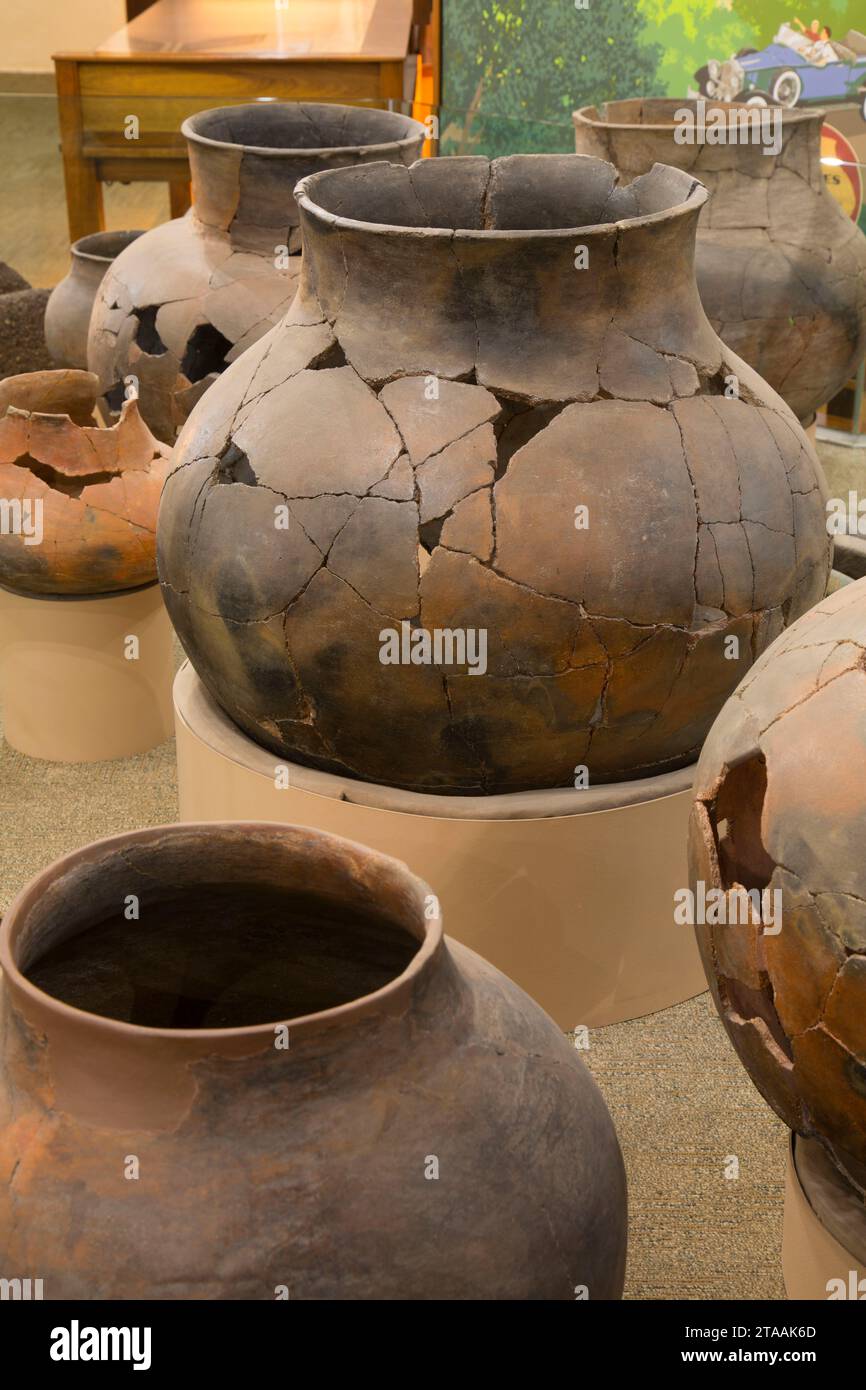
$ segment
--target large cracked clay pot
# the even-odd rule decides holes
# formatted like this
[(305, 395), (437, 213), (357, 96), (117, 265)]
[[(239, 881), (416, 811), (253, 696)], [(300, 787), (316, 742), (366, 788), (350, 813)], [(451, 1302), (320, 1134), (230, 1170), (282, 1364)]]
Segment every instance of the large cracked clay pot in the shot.
[(156, 577), (156, 518), (161, 490), (170, 467), (170, 451), (155, 439), (141, 420), (135, 400), (125, 402), (118, 422), (110, 428), (101, 428), (93, 415), (99, 388), (95, 375), (72, 369), (18, 375), (0, 382), (0, 498), (5, 506), (0, 534), (0, 583), (20, 593), (82, 595), (122, 591), (153, 583)]
[[(699, 178), (712, 194), (697, 228), (697, 281), (705, 309), (718, 335), (785, 399), (799, 419), (806, 421), (843, 386), (866, 352), (866, 238), (825, 188), (821, 165), (822, 110), (779, 110), (771, 113), (781, 121), (781, 148), (778, 154), (766, 153), (763, 145), (750, 143), (712, 144), (699, 137), (694, 143), (676, 143), (674, 113), (698, 110), (695, 100), (649, 99), (610, 102), (575, 112), (577, 152), (611, 159), (628, 179), (647, 172), (656, 161), (677, 166)], [(711, 126), (713, 112), (759, 116), (761, 112), (735, 104), (703, 102)]]
[(143, 233), (137, 231), (95, 232), (71, 244), (71, 268), (51, 293), (45, 311), (44, 327), (46, 344), (53, 360), (60, 367), (87, 369), (87, 341), (93, 304), (101, 282), (114, 259)]
[(866, 1201), (866, 858), (863, 851), (866, 810), (866, 580), (845, 586), (807, 613), (768, 649), (725, 706), (708, 737), (698, 766), (690, 836), (690, 870), (693, 891), (719, 889), (734, 909), (736, 888), (780, 894), (781, 918), (761, 902), (762, 921), (739, 909), (734, 924), (708, 923), (696, 929), (710, 988), (729, 1036), (756, 1086), (792, 1130), (821, 1141), (840, 1170)]
[(427, 133), (420, 123), (398, 113), (337, 105), (301, 103), (254, 103), (204, 111), (183, 122), (191, 167), (193, 207), (184, 217), (154, 228), (119, 256), (102, 283), (93, 308), (87, 360), (112, 404), (121, 397), (126, 376), (137, 377), (142, 416), (159, 439), (172, 443), (190, 408), (222, 371), (281, 318), (294, 297), (301, 261), (298, 216), (292, 192), (299, 178), (319, 170), (383, 159), (409, 163), (419, 156)]
[[(599, 1091), (572, 1046), (532, 1000), (480, 957), (444, 936), (430, 889), (396, 861), (341, 839), (299, 828), (237, 823), (147, 829), (93, 844), (43, 870), (10, 907), (0, 931), (3, 1054), (0, 1079), (0, 1247), (7, 1276), (39, 1271), (46, 1299), (175, 1298), (290, 1299), (560, 1299), (621, 1297), (626, 1251), (626, 1180), (615, 1131)], [(136, 921), (125, 910), (131, 893), (138, 904)], [(130, 1155), (137, 1160), (138, 1181), (129, 1181)]]
[[(719, 341), (702, 310), (693, 276), (694, 232), (706, 191), (685, 173), (662, 167), (622, 188), (612, 165), (576, 156), (514, 156), (493, 162), (473, 157), (316, 174), (298, 189), (306, 254), (298, 296), (285, 320), (226, 373), (193, 413), (179, 440), (157, 527), (160, 576), (172, 620), (201, 678), (234, 721), (260, 744), (318, 768), (419, 791), (494, 793), (573, 785), (576, 765), (586, 765), (592, 783), (648, 775), (691, 762), (718, 710), (753, 659), (785, 624), (824, 595), (830, 560), (820, 468), (799, 424), (781, 400)], [(470, 630), (465, 652), (446, 646), (441, 633)], [(732, 375), (739, 380), (740, 399), (723, 394)]]

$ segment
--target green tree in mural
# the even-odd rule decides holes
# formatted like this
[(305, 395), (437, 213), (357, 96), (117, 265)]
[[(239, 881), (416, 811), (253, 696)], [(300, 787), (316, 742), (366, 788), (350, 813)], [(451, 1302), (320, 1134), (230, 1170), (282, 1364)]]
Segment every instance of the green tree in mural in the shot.
[(755, 27), (731, 8), (730, 0), (667, 0), (638, 0), (638, 8), (653, 38), (663, 45), (663, 54), (658, 74), (667, 95), (675, 97), (685, 96), (688, 91), (697, 89), (695, 74), (709, 59), (725, 60), (742, 48), (755, 46)]
[(773, 0), (733, 0), (733, 12), (746, 23), (753, 33), (753, 47), (763, 47), (770, 43), (782, 23), (792, 24), (797, 17), (807, 26), (817, 17), (820, 24), (830, 28), (835, 39), (842, 40), (849, 29), (866, 30), (866, 8), (861, 0), (812, 0)]
[(645, 21), (634, 6), (619, 0), (588, 0), (587, 8), (579, 8), (575, 0), (445, 0), (445, 77), (443, 142), (448, 151), (479, 152), (494, 155), (516, 151), (567, 151), (573, 149), (571, 113), (579, 105), (624, 97), (664, 94), (656, 72), (663, 52), (644, 35)]

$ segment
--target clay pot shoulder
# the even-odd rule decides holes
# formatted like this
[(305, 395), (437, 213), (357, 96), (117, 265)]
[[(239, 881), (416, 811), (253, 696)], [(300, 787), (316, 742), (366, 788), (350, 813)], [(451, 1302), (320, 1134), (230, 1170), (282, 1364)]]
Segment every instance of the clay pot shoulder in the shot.
[[(715, 714), (752, 660), (786, 623), (824, 594), (830, 559), (822, 478), (815, 456), (789, 408), (712, 332), (693, 280), (694, 234), (706, 191), (686, 173), (660, 166), (624, 188), (612, 165), (578, 156), (515, 156), (495, 162), (474, 158), (328, 172), (303, 181), (298, 192), (306, 254), (298, 294), (286, 319), (229, 370), (194, 411), (180, 438), (159, 521), (160, 572), (169, 612), (200, 676), (230, 716), (260, 744), (326, 770), (421, 791), (488, 793), (573, 785), (575, 765), (587, 764), (593, 783), (647, 775), (692, 761)], [(381, 661), (382, 634), (403, 626), (486, 634), (485, 666)], [(735, 637), (736, 659), (724, 658), (728, 637)], [(290, 524), (274, 526), (281, 505)]]
[[(574, 113), (577, 152), (610, 158), (628, 179), (644, 173), (657, 161), (679, 167), (705, 182), (711, 196), (699, 223), (696, 266), (699, 289), (709, 318), (722, 339), (780, 393), (801, 420), (807, 420), (845, 385), (866, 352), (866, 237), (826, 190), (821, 163), (822, 110), (763, 109), (713, 101), (699, 104), (709, 124), (715, 119), (778, 122), (778, 150), (757, 133), (722, 144), (712, 143), (696, 124), (700, 108), (695, 100), (654, 99), (611, 102)], [(675, 134), (691, 118), (689, 138), (680, 143)]]
[[(573, 1048), (532, 1001), (479, 957), (444, 938), (429, 889), (397, 862), (348, 842), (300, 828), (240, 824), (164, 827), (131, 833), (81, 849), (41, 874), (9, 908), (0, 937), (5, 1050), (0, 1085), (2, 1171), (15, 1174), (0, 1192), (0, 1242), (8, 1268), (38, 1267), (49, 1298), (273, 1298), (281, 1285), (295, 1298), (572, 1298), (583, 1284), (593, 1299), (621, 1296), (625, 1255), (625, 1180), (616, 1137), (600, 1094)], [(68, 945), (108, 913), (128, 939), (53, 973), (64, 999), (38, 986), (52, 949)], [(161, 1016), (174, 989), (203, 1012), (200, 1027), (149, 1026), (129, 1019)], [(267, 994), (264, 1010), (244, 1026), (213, 1027), (208, 1010), (236, 1018), (240, 1002)], [(138, 1156), (142, 1179), (132, 1196), (123, 1168), (126, 1154)], [(129, 890), (138, 895), (139, 921), (123, 924), (123, 902)], [(173, 903), (180, 913), (173, 934), (163, 927)], [(281, 1018), (280, 999), (302, 1010)]]

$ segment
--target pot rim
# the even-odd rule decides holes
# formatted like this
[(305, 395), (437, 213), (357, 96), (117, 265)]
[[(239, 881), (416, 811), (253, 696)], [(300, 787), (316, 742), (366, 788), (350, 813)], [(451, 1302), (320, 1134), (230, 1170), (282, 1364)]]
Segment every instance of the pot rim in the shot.
[(381, 152), (399, 151), (417, 143), (419, 138), (428, 139), (428, 132), (423, 124), (400, 112), (382, 111), (382, 114), (402, 123), (406, 133), (402, 136), (389, 141), (344, 143), (334, 146), (306, 147), (279, 147), (250, 145), (237, 142), (215, 139), (196, 130), (194, 123), (202, 118), (228, 112), (257, 111), (268, 108), (321, 107), (330, 110), (336, 109), (356, 111), (382, 110), (377, 107), (355, 107), (345, 103), (274, 101), (268, 100), (242, 103), (203, 110), (185, 119), (181, 126), (181, 133), (186, 140), (205, 148), (239, 151), (242, 155), (247, 154), (276, 159), (290, 159), (324, 157), (348, 150), (357, 150)]
[[(608, 234), (621, 230), (631, 230), (653, 225), (700, 210), (709, 198), (709, 191), (697, 177), (679, 168), (656, 161), (650, 169), (637, 178), (649, 179), (659, 170), (668, 171), (689, 184), (684, 200), (656, 212), (602, 223), (591, 223), (560, 228), (471, 229), (372, 222), (330, 212), (310, 196), (318, 181), (339, 179), (358, 173), (354, 166), (319, 171), (303, 178), (295, 185), (294, 196), (298, 207), (314, 219), (333, 227), (372, 234), (411, 236), (491, 244), (504, 241), (520, 241), (527, 238), (560, 240), (595, 234)], [(501, 159), (542, 160), (586, 160), (616, 168), (611, 162), (594, 155), (574, 154), (526, 154), (502, 156)], [(368, 177), (375, 170), (394, 167), (383, 160), (366, 164), (364, 168)], [(476, 161), (480, 156), (456, 156), (440, 161), (446, 165), (462, 158)], [(409, 166), (403, 166), (409, 174), (416, 167), (430, 161), (418, 160)], [(499, 160), (486, 160), (491, 165)], [(618, 186), (629, 187), (630, 182)]]
[(669, 101), (675, 108), (693, 105), (702, 100), (708, 108), (720, 108), (726, 110), (768, 110), (781, 112), (783, 124), (794, 125), (825, 119), (826, 112), (825, 108), (788, 108), (777, 106), (763, 108), (751, 106), (746, 102), (728, 102), (711, 98), (687, 97), (657, 98), (616, 99), (598, 104), (592, 103), (573, 111), (572, 118), (574, 126), (585, 125), (597, 130), (670, 132), (677, 128), (672, 122), (611, 121), (601, 118), (594, 119), (587, 113), (634, 100), (643, 101)]
[[(110, 264), (139, 237), (143, 235), (144, 229), (127, 229), (129, 230), (103, 231), (87, 234), (71, 243), (70, 252), (77, 259), (106, 265)], [(87, 249), (87, 243), (106, 238), (129, 238), (113, 255), (106, 255)]]
[(441, 913), (430, 920), (420, 911), (417, 948), (404, 970), (377, 990), (331, 1008), (293, 1018), (275, 1018), (263, 1023), (232, 1028), (176, 1029), (137, 1024), (108, 1017), (66, 1003), (36, 986), (17, 964), (15, 947), (27, 924), (29, 913), (45, 891), (79, 865), (96, 862), (109, 850), (121, 851), (133, 845), (189, 834), (204, 840), (228, 832), (263, 835), (273, 842), (292, 839), (321, 842), (347, 854), (363, 851), (364, 856), (403, 879), (405, 887), (422, 902), (433, 890), (399, 860), (344, 837), (298, 825), (266, 821), (236, 820), (205, 822), (174, 822), (101, 837), (54, 860), (32, 877), (14, 897), (0, 922), (0, 968), (17, 1010), (24, 999), (36, 1017), (87, 1029), (119, 1042), (150, 1039), (170, 1043), (194, 1045), (197, 1052), (218, 1053), (221, 1043), (272, 1041), (276, 1026), (286, 1026), (292, 1036), (315, 1033), (336, 1025), (351, 1023), (402, 1003), (445, 945)]

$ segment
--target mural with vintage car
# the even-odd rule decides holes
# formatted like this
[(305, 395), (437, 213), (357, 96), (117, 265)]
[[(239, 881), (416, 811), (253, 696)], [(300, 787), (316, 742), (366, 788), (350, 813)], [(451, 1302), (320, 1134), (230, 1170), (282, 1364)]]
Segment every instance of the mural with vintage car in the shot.
[(782, 24), (771, 44), (762, 49), (743, 48), (734, 56), (724, 61), (712, 59), (694, 74), (702, 95), (719, 100), (778, 105), (789, 108), (800, 106), (856, 102), (866, 121), (866, 34), (850, 29), (841, 41), (834, 40), (827, 30), (807, 30), (802, 32), (787, 24)]

